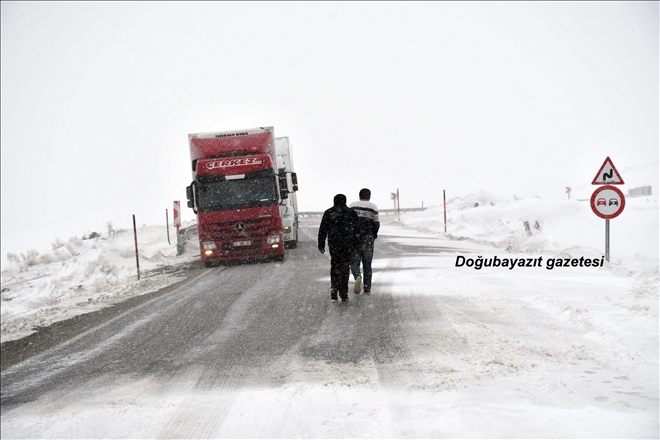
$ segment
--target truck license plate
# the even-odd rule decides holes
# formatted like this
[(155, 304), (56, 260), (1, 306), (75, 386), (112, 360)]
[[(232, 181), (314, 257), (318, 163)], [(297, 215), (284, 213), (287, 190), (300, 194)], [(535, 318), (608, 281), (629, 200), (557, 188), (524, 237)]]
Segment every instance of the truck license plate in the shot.
[(232, 246), (236, 247), (239, 246), (247, 246), (251, 245), (251, 241), (237, 241), (232, 243)]

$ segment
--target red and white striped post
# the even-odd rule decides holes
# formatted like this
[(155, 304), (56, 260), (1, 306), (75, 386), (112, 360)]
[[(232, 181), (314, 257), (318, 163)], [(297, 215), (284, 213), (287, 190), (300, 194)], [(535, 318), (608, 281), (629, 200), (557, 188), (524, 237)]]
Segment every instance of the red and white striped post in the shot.
[(181, 224), (180, 205), (180, 201), (174, 201), (173, 204), (174, 209), (173, 220), (174, 227), (177, 228), (177, 232), (178, 232), (178, 228), (180, 228)]
[(173, 222), (175, 229), (176, 227), (177, 247), (177, 255), (179, 248), (180, 244), (179, 235), (179, 229), (181, 225), (180, 205), (180, 201), (174, 201), (173, 204)]

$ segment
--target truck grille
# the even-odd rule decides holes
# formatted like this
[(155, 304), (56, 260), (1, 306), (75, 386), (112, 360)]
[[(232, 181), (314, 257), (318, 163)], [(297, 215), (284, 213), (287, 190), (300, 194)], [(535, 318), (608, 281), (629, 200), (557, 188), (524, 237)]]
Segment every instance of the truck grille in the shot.
[[(270, 223), (271, 219), (251, 219), (246, 220), (227, 222), (213, 223), (208, 225), (207, 229), (214, 240), (236, 240), (249, 239), (256, 243), (255, 239), (267, 236), (270, 228)], [(236, 228), (237, 223), (242, 223), (245, 228), (242, 232), (237, 231)]]

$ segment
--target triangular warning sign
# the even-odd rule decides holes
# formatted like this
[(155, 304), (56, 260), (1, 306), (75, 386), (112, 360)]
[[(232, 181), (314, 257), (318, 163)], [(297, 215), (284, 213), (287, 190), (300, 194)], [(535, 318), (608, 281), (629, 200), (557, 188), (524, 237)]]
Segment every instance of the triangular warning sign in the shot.
[(603, 164), (595, 177), (592, 182), (593, 185), (601, 185), (605, 184), (616, 185), (624, 184), (624, 182), (620, 175), (614, 166), (611, 160), (608, 155)]

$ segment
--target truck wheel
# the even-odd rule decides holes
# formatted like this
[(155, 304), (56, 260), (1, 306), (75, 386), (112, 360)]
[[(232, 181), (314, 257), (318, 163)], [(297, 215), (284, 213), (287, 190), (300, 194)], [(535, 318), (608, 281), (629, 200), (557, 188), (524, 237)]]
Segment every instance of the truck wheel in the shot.
[(214, 265), (214, 263), (210, 262), (204, 262), (204, 266), (207, 268), (213, 267)]

